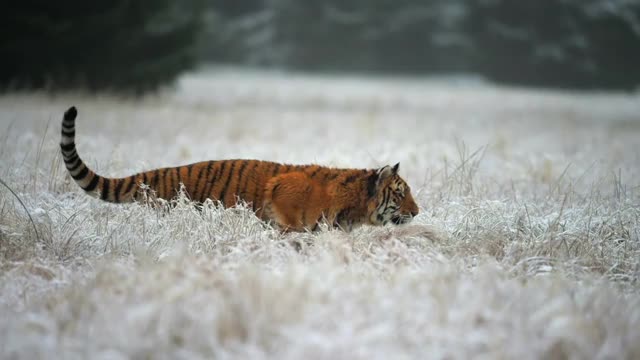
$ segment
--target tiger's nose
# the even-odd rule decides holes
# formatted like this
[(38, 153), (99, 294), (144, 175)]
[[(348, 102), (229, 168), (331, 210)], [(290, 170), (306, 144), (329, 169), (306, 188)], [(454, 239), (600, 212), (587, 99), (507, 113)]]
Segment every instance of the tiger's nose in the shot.
[(412, 217), (413, 217), (417, 216), (419, 212), (418, 209), (414, 209), (416, 210), (413, 210), (410, 212)]

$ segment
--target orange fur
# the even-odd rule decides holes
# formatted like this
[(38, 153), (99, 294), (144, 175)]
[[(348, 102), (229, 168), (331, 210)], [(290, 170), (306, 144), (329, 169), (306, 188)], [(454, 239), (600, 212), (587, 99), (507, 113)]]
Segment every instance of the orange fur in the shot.
[(360, 224), (380, 225), (388, 222), (401, 223), (408, 221), (418, 213), (418, 208), (406, 183), (398, 175), (398, 164), (394, 167), (386, 166), (379, 169), (338, 169), (312, 165), (291, 165), (259, 160), (229, 160), (207, 161), (182, 166), (156, 169), (121, 178), (109, 178), (98, 175), (87, 167), (78, 155), (75, 145), (75, 120), (77, 112), (73, 106), (64, 115), (62, 125), (61, 152), (67, 169), (78, 185), (88, 193), (106, 201), (118, 203), (144, 200), (149, 197), (170, 200), (177, 196), (181, 185), (192, 200), (201, 203), (208, 199), (219, 201), (224, 207), (231, 207), (242, 201), (251, 205), (257, 216), (276, 225), (286, 231), (314, 230), (322, 222), (347, 229)]

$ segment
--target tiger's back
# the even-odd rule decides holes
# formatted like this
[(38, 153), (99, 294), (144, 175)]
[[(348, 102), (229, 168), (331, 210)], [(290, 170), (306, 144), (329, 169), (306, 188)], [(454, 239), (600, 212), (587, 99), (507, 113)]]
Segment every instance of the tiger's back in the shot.
[[(78, 114), (74, 106), (65, 111), (62, 123), (61, 150), (67, 171), (79, 186), (89, 194), (109, 202), (120, 203), (156, 199), (170, 200), (176, 197), (182, 188), (191, 200), (202, 203), (209, 199), (220, 202), (224, 207), (231, 207), (241, 201), (250, 205), (259, 218), (274, 223), (282, 229), (299, 231), (316, 228), (318, 223), (323, 220), (335, 226), (340, 226), (369, 223), (376, 226), (391, 221), (399, 223), (416, 216), (418, 209), (405, 182), (397, 175), (398, 165), (392, 168), (388, 166), (378, 169), (338, 169), (314, 165), (291, 165), (268, 161), (239, 159), (203, 161), (183, 166), (160, 168), (121, 178), (110, 178), (99, 175), (87, 167), (78, 154), (75, 144), (75, 120)], [(395, 190), (395, 202), (389, 192), (393, 186), (406, 188), (401, 195)], [(399, 213), (393, 216), (389, 210)]]

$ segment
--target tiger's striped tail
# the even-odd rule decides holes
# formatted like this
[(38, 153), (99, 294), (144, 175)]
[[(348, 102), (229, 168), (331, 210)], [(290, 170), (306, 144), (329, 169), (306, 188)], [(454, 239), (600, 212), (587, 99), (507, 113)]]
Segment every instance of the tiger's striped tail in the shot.
[(138, 188), (136, 184), (135, 176), (124, 178), (107, 178), (99, 175), (89, 169), (79, 156), (76, 149), (75, 140), (75, 120), (77, 116), (77, 110), (73, 105), (64, 114), (62, 124), (60, 145), (63, 158), (66, 168), (71, 176), (80, 187), (91, 196), (107, 201), (116, 203), (129, 202), (133, 201)]

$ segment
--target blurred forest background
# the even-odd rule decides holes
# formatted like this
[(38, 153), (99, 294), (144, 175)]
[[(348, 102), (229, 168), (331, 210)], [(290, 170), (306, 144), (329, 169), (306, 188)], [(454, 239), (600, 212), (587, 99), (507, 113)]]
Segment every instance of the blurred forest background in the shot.
[(183, 72), (207, 63), (230, 64), (304, 71), (435, 75), (456, 73), (473, 74), (498, 83), (557, 88), (633, 90), (640, 84), (640, 2), (632, 0), (542, 0), (530, 1), (496, 0), (229, 0), (80, 1), (70, 0), (59, 2), (16, 2), (6, 7), (0, 16), (4, 30), (0, 36), (0, 85), (4, 91), (39, 88), (54, 90), (75, 88), (143, 93), (168, 84)]

